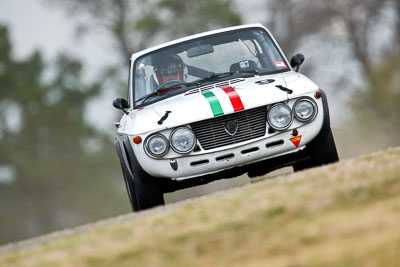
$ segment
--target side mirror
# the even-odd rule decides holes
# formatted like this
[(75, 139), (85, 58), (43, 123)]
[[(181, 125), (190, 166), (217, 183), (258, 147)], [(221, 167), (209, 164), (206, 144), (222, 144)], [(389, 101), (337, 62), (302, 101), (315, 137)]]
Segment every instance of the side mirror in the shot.
[(125, 99), (121, 98), (116, 98), (113, 102), (113, 106), (117, 109), (121, 110), (126, 114), (127, 114), (129, 113), (125, 110), (129, 108), (129, 104)]
[(305, 58), (303, 54), (300, 53), (295, 55), (291, 58), (290, 63), (291, 67), (295, 69), (296, 72), (298, 72), (301, 64), (304, 62)]

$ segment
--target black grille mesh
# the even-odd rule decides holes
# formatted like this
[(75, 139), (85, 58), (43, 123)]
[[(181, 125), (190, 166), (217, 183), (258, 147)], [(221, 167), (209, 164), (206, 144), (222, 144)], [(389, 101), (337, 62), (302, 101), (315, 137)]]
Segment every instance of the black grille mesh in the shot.
[[(265, 106), (221, 116), (190, 124), (203, 149), (207, 150), (254, 139), (264, 136), (266, 133), (267, 107)], [(236, 121), (238, 124), (238, 130), (234, 136), (229, 135), (224, 128), (224, 123), (229, 121)]]

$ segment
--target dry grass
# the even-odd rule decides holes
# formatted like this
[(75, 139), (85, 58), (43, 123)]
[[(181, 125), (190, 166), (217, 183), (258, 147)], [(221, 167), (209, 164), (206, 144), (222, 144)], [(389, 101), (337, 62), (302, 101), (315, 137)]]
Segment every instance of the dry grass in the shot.
[(385, 152), (307, 171), (267, 180), (240, 188), (225, 194), (214, 194), (195, 203), (184, 204), (164, 213), (154, 215), (137, 220), (104, 226), (78, 234), (74, 234), (46, 244), (0, 256), (0, 266), (266, 266), (400, 266), (400, 226), (400, 149), (392, 149)]

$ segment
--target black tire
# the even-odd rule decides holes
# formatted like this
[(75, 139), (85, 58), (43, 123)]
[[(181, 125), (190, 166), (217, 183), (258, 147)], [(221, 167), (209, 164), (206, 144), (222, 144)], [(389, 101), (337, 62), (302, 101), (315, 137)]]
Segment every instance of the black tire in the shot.
[(311, 168), (328, 164), (333, 163), (339, 161), (339, 159), (334, 139), (331, 129), (329, 128), (322, 132), (312, 141), (306, 146), (305, 151), (309, 158), (294, 165), (293, 166), (294, 172), (299, 171), (305, 169)]
[(132, 193), (135, 195), (133, 183), (132, 184), (130, 177), (129, 180), (126, 174), (126, 170), (124, 168), (122, 163), (121, 162), (122, 174), (123, 172), (123, 177), (127, 192), (129, 200), (131, 207), (132, 210), (135, 211), (137, 209), (138, 205), (136, 201), (136, 198), (132, 198)]
[(134, 211), (138, 211), (155, 207), (161, 205), (165, 204), (160, 184), (155, 181), (155, 179), (146, 173), (133, 172), (133, 178), (130, 173), (123, 172), (123, 174), (126, 187), (132, 210)]
[[(129, 143), (125, 140), (122, 148), (120, 144), (116, 138), (115, 143), (118, 156), (119, 156), (125, 184), (132, 210), (134, 211), (138, 211), (165, 204), (162, 190), (160, 182), (155, 178), (145, 172), (137, 162)], [(128, 163), (124, 159), (123, 153), (125, 153)]]

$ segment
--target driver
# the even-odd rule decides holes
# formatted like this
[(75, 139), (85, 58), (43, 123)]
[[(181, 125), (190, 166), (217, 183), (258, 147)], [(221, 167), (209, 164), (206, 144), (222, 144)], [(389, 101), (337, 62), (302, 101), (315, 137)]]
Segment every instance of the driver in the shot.
[(158, 83), (158, 85), (160, 85), (167, 82), (172, 80), (185, 81), (185, 76), (184, 71), (185, 65), (181, 58), (177, 55), (168, 55), (161, 58), (155, 62), (154, 66), (154, 70), (156, 75), (155, 79)]

